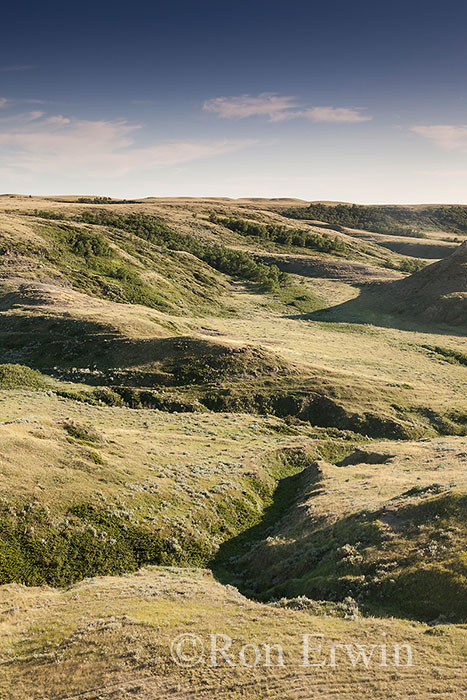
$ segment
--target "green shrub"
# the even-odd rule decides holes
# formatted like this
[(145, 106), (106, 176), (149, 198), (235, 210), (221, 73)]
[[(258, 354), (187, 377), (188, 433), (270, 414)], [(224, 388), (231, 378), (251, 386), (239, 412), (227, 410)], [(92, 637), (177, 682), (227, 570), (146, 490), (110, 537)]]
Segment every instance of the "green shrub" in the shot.
[(64, 230), (63, 236), (72, 253), (87, 258), (96, 257), (109, 257), (112, 253), (111, 248), (103, 238), (94, 233), (79, 229), (73, 229), (69, 228)]
[(137, 203), (136, 200), (124, 199), (119, 200), (115, 200), (110, 197), (104, 196), (96, 197), (82, 197), (78, 198), (77, 203), (94, 204), (114, 204), (112, 205), (119, 204), (133, 204)]
[(388, 234), (427, 237), (423, 234), (418, 233), (406, 226), (401, 226), (399, 219), (398, 210), (394, 208), (363, 206), (353, 204), (349, 205), (340, 204), (334, 205), (328, 205), (317, 203), (308, 206), (291, 208), (285, 211), (285, 215), (292, 218), (322, 221), (339, 226), (343, 226)]
[(92, 394), (95, 399), (99, 402), (101, 402), (108, 406), (123, 406), (124, 404), (122, 397), (115, 391), (109, 388), (104, 387), (93, 390)]
[(92, 444), (99, 442), (100, 438), (97, 434), (88, 428), (72, 423), (66, 423), (62, 424), (64, 428), (69, 435), (80, 442), (87, 444), (91, 443)]
[(82, 197), (78, 198), (77, 202), (79, 203), (102, 204), (106, 204), (113, 203), (113, 201), (111, 197), (101, 196), (99, 197)]
[(295, 207), (280, 212), (291, 218), (323, 221), (338, 226), (344, 226), (386, 234), (402, 235), (427, 239), (427, 235), (419, 230), (421, 227), (463, 234), (467, 233), (467, 206), (450, 206), (428, 207), (424, 209), (418, 210), (400, 206), (365, 206), (340, 204), (336, 205), (327, 205), (315, 203), (305, 207)]
[(412, 274), (421, 270), (428, 264), (424, 261), (419, 259), (411, 258), (405, 258), (400, 261), (396, 266), (399, 270), (404, 272), (408, 272)]
[(67, 521), (59, 528), (54, 527), (50, 521), (40, 522), (37, 517), (10, 519), (0, 518), (0, 583), (15, 581), (30, 585), (42, 585), (46, 583), (57, 586), (68, 585), (87, 576), (118, 574), (134, 570), (146, 563), (176, 563), (175, 557), (169, 553), (168, 543), (142, 526), (126, 524), (118, 517), (98, 506), (83, 504), (69, 509)]
[(36, 389), (45, 388), (51, 384), (40, 372), (19, 364), (0, 364), (0, 389), (15, 389), (19, 388)]
[(448, 348), (444, 348), (439, 346), (433, 346), (425, 344), (420, 347), (435, 353), (442, 359), (449, 363), (467, 366), (467, 354), (454, 350)]
[(229, 217), (225, 218), (210, 214), (210, 222), (222, 225), (243, 236), (250, 237), (254, 237), (260, 240), (268, 240), (289, 247), (300, 247), (325, 252), (344, 253), (348, 252), (348, 248), (346, 244), (337, 237), (332, 237), (326, 234), (311, 233), (302, 229), (293, 229), (277, 224), (265, 224), (247, 220)]
[(243, 278), (257, 283), (266, 291), (272, 291), (282, 284), (286, 283), (287, 275), (279, 271), (277, 266), (257, 262), (250, 254), (240, 251), (235, 251), (216, 244), (212, 245), (203, 243), (192, 236), (175, 232), (163, 223), (152, 216), (140, 213), (126, 214), (119, 214), (109, 211), (100, 210), (84, 212), (74, 219), (89, 224), (115, 227), (134, 234), (152, 243), (166, 247), (171, 250), (186, 251), (197, 257), (218, 271)]

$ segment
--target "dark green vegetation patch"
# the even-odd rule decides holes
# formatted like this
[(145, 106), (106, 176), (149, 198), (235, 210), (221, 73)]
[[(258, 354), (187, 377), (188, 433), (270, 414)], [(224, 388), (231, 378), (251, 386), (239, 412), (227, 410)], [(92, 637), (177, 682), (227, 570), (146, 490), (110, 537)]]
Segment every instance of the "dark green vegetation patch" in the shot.
[(321, 252), (342, 254), (349, 252), (347, 245), (336, 236), (309, 232), (302, 229), (292, 229), (279, 224), (268, 224), (230, 217), (220, 217), (212, 213), (209, 218), (212, 223), (219, 224), (245, 237), (252, 237), (262, 241), (271, 241), (287, 247), (295, 247), (304, 248)]
[(0, 364), (0, 389), (44, 389), (51, 387), (51, 382), (38, 371), (22, 365), (16, 364)]
[[(295, 284), (291, 276), (279, 270), (278, 265), (258, 260), (248, 252), (231, 249), (218, 244), (208, 244), (191, 235), (177, 232), (152, 216), (144, 214), (120, 214), (103, 210), (92, 210), (70, 218), (74, 221), (95, 226), (109, 227), (128, 233), (153, 245), (165, 252), (188, 253), (218, 272), (242, 279), (255, 285), (259, 291), (275, 294), (279, 299), (305, 313), (316, 309), (318, 303), (314, 295)], [(95, 238), (102, 235), (78, 230), (67, 224), (61, 224), (48, 230), (57, 240), (65, 240), (69, 251), (83, 257), (86, 263), (73, 278), (86, 292), (97, 293), (116, 300), (142, 304), (165, 311), (173, 310), (172, 306), (144, 280), (139, 269), (113, 251), (104, 247), (100, 250)], [(34, 215), (53, 220), (65, 220), (65, 216), (59, 212), (35, 211)], [(63, 260), (63, 246), (59, 254), (53, 259), (57, 265)], [(198, 271), (193, 275), (198, 279), (202, 272)], [(92, 275), (93, 269), (98, 275)]]
[[(227, 540), (260, 523), (264, 512), (272, 504), (279, 481), (303, 470), (310, 461), (309, 455), (300, 450), (290, 449), (272, 454), (264, 465), (265, 477), (245, 474), (242, 493), (216, 494), (194, 518), (190, 528), (177, 527), (174, 523), (150, 525), (139, 521), (132, 510), (120, 505), (116, 506), (83, 502), (69, 506), (63, 516), (52, 516), (48, 508), (41, 505), (36, 501), (14, 504), (4, 501), (0, 503), (0, 584), (15, 581), (30, 585), (50, 584), (57, 586), (64, 586), (89, 576), (122, 573), (135, 570), (145, 564), (178, 565), (205, 565), (211, 562), (216, 552), (212, 542), (215, 536)], [(64, 426), (80, 441), (89, 442), (89, 430), (76, 426)], [(154, 504), (158, 503), (158, 497), (154, 496)]]
[(448, 348), (444, 348), (439, 346), (434, 346), (425, 344), (421, 346), (421, 347), (433, 353), (441, 359), (452, 364), (456, 364), (460, 365), (467, 366), (467, 354), (454, 350)]
[(467, 234), (467, 207), (463, 206), (439, 207), (431, 207), (419, 210), (414, 210), (409, 208), (392, 206), (367, 206), (339, 204), (335, 205), (327, 205), (319, 203), (313, 203), (306, 207), (293, 207), (282, 213), (292, 218), (322, 221), (330, 224), (392, 235), (401, 235), (413, 237), (427, 237), (420, 229), (424, 228), (429, 229), (444, 230), (452, 233)]

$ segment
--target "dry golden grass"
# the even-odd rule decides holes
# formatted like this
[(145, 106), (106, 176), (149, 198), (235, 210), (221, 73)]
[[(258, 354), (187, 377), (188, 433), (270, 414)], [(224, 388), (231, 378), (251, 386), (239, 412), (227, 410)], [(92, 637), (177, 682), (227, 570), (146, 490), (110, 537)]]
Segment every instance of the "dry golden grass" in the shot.
[[(203, 510), (206, 500), (202, 493), (223, 482), (227, 491), (236, 492), (245, 472), (257, 472), (261, 478), (261, 466), (268, 454), (291, 444), (302, 445), (307, 444), (306, 433), (293, 439), (273, 429), (280, 423), (279, 419), (252, 416), (247, 414), (178, 413), (170, 414), (152, 410), (94, 406), (40, 392), (10, 390), (0, 392), (0, 431), (2, 448), (0, 458), (0, 496), (10, 501), (36, 497), (43, 504), (58, 512), (73, 502), (94, 501), (99, 493), (98, 500), (123, 503), (137, 511), (134, 517), (144, 519), (148, 514), (143, 506), (152, 493), (156, 502), (167, 499), (163, 517), (187, 517), (197, 508)], [(85, 444), (70, 437), (63, 424), (72, 424), (89, 429), (98, 437), (93, 444)], [(103, 464), (96, 464), (91, 457), (97, 451)], [(149, 484), (149, 492), (142, 487)]]
[[(461, 700), (467, 689), (464, 665), (465, 628), (448, 625), (433, 628), (419, 623), (390, 619), (344, 619), (276, 608), (249, 601), (232, 589), (217, 584), (208, 571), (153, 568), (129, 576), (92, 579), (75, 585), (65, 591), (46, 589), (28, 589), (12, 584), (2, 587), (0, 597), (2, 621), (0, 697), (5, 700), (84, 700), (136, 698), (143, 700), (167, 698), (290, 699), (317, 697), (324, 700), (342, 697), (405, 700), (409, 697), (423, 700), (436, 697)], [(170, 647), (175, 636), (186, 633), (197, 634), (210, 651), (210, 633), (225, 634), (232, 639), (230, 657), (235, 665), (231, 667), (216, 655), (217, 666), (211, 665), (209, 654), (200, 664), (189, 669), (180, 668), (172, 659)], [(351, 644), (351, 654), (358, 654), (357, 644), (377, 647), (367, 669), (360, 660), (354, 667), (347, 649), (336, 648), (336, 666), (331, 667), (330, 644)], [(262, 656), (256, 669), (244, 667), (238, 654), (244, 644), (258, 644)], [(324, 636), (310, 639), (310, 647), (322, 643), (322, 654), (317, 657), (310, 653), (309, 663), (325, 661), (325, 666), (303, 666), (303, 638), (305, 634)], [(284, 666), (277, 666), (277, 652), (271, 651), (272, 667), (265, 667), (264, 643), (282, 645)], [(413, 666), (406, 666), (406, 652), (402, 648), (399, 667), (394, 665), (394, 644), (410, 644), (413, 655)], [(381, 666), (381, 644), (388, 648), (387, 666)], [(246, 651), (246, 663), (253, 664), (252, 649)]]
[[(428, 343), (467, 352), (467, 339), (437, 326), (402, 329), (354, 322), (339, 315), (339, 322), (318, 323), (297, 314), (284, 312), (284, 308), (268, 296), (250, 293), (243, 285), (229, 285), (218, 296), (220, 307), (232, 310), (229, 316), (204, 314), (204, 319), (193, 318), (187, 313), (175, 316), (142, 306), (117, 303), (83, 294), (62, 279), (50, 279), (55, 273), (46, 266), (38, 267), (37, 259), (29, 258), (28, 270), (16, 269), (18, 258), (14, 258), (4, 270), (3, 294), (10, 306), (9, 314), (27, 314), (90, 321), (108, 326), (130, 338), (152, 338), (185, 335), (213, 339), (226, 345), (248, 343), (277, 351), (289, 360), (318, 375), (334, 374), (332, 381), (346, 389), (365, 381), (383, 387), (394, 402), (411, 407), (429, 406), (436, 411), (467, 408), (465, 371), (463, 367), (454, 365), (432, 357), (420, 346)], [(206, 235), (206, 223), (193, 218), (193, 213), (209, 211), (210, 200), (148, 200), (140, 205), (120, 204), (117, 211), (142, 210), (160, 217), (178, 230)], [(328, 307), (357, 297), (359, 291), (349, 283), (313, 277), (301, 277), (305, 289), (310, 288)], [(55, 208), (71, 212), (85, 206), (38, 198), (2, 198), (0, 205), (17, 208), (19, 213), (40, 207)], [(40, 247), (38, 237), (26, 216), (6, 215), (7, 235), (23, 242), (31, 240)], [(365, 391), (355, 390), (355, 401), (367, 407), (376, 400), (370, 391), (365, 401)], [(241, 212), (242, 203), (223, 201), (225, 212)]]

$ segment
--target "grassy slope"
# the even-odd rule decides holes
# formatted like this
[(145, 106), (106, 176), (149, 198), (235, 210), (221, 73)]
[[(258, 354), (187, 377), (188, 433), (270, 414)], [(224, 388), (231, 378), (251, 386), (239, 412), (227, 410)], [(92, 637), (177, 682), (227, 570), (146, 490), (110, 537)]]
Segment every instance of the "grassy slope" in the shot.
[[(210, 268), (186, 253), (174, 251), (164, 251), (148, 242), (117, 230), (97, 227), (93, 230), (80, 224), (45, 220), (38, 217), (27, 219), (7, 214), (0, 244), (11, 274), (16, 273), (18, 277), (46, 282), (64, 283), (81, 292), (112, 301), (140, 304), (177, 315), (182, 314), (203, 314), (208, 310), (225, 311), (218, 303), (219, 296), (226, 287), (225, 280)], [(91, 241), (102, 241), (105, 251), (91, 249), (87, 256), (79, 246), (73, 245), (72, 234), (79, 234)], [(40, 255), (42, 264), (37, 270), (37, 259)]]
[(237, 585), (266, 599), (283, 595), (306, 595), (310, 597), (338, 599), (350, 594), (372, 611), (386, 607), (395, 614), (417, 614), (429, 620), (444, 614), (449, 619), (459, 620), (467, 617), (467, 570), (465, 556), (466, 541), (467, 483), (465, 472), (466, 441), (458, 437), (424, 442), (374, 443), (356, 451), (334, 465), (318, 461), (302, 474), (297, 500), (265, 539), (258, 538), (243, 556), (240, 551), (233, 567), (238, 576)]
[(330, 452), (345, 453), (350, 446), (346, 434), (328, 443), (326, 433), (305, 428), (286, 428), (279, 419), (245, 415), (168, 413), (150, 410), (92, 405), (58, 397), (51, 390), (34, 392), (19, 389), (0, 392), (0, 431), (2, 438), (0, 495), (1, 505), (0, 577), (4, 581), (64, 585), (86, 576), (134, 569), (144, 563), (208, 563), (221, 543), (257, 523), (270, 502), (279, 480), (303, 470), (312, 457)]
[[(408, 697), (423, 700), (428, 697), (461, 698), (465, 690), (465, 675), (460, 661), (465, 651), (465, 630), (452, 624), (432, 629), (421, 623), (387, 619), (344, 619), (330, 615), (318, 617), (308, 611), (280, 609), (252, 602), (214, 581), (210, 573), (202, 570), (148, 568), (136, 575), (87, 580), (64, 591), (48, 589), (27, 589), (13, 584), (0, 590), (0, 607), (5, 611), (3, 632), (0, 638), (2, 665), (0, 696), (3, 700), (66, 698), (134, 698), (138, 700), (201, 698), (251, 699), (270, 698), (279, 700), (318, 697), (324, 700), (349, 696), (358, 700), (371, 697), (404, 700)], [(190, 669), (179, 668), (170, 657), (170, 644), (177, 634), (196, 632), (209, 646), (209, 633), (228, 634), (233, 641), (230, 652), (237, 665), (232, 668), (223, 663), (211, 668), (205, 662)], [(330, 667), (328, 645), (333, 643), (351, 644), (353, 653), (357, 653), (357, 644), (369, 645), (386, 643), (389, 650), (387, 668), (373, 662), (367, 670), (360, 661), (354, 669), (345, 650), (337, 649), (336, 667)], [(244, 643), (282, 644), (284, 652), (284, 666), (246, 668), (238, 664), (238, 654)], [(326, 666), (303, 667), (301, 642), (303, 634), (322, 634), (323, 654)], [(413, 650), (414, 666), (405, 667), (405, 654), (401, 652), (401, 666), (394, 668), (392, 648), (395, 643), (409, 643)]]

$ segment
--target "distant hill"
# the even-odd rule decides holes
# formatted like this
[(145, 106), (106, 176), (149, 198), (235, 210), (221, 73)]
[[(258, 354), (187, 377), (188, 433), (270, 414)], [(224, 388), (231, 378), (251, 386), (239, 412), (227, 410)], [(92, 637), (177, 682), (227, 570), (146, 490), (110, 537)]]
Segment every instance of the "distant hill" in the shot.
[(424, 231), (445, 231), (451, 233), (463, 235), (467, 235), (467, 206), (450, 206), (440, 205), (421, 207), (411, 207), (384, 205), (372, 206), (365, 206), (353, 204), (327, 204), (311, 202), (308, 206), (292, 207), (281, 212), (286, 216), (296, 219), (321, 221), (334, 225), (360, 229), (385, 234), (416, 236), (424, 237)]

